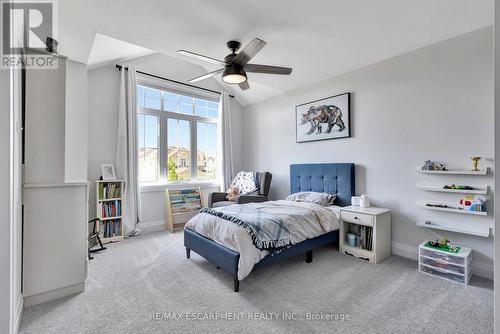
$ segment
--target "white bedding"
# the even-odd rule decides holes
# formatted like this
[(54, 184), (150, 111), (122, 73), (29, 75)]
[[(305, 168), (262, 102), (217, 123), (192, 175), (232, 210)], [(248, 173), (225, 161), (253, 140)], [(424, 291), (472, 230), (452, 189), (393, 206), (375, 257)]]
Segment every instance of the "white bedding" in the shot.
[[(204, 213), (200, 213), (187, 222), (185, 228), (192, 230), (240, 254), (238, 273), (238, 279), (241, 280), (249, 274), (255, 264), (268, 255), (268, 251), (261, 251), (254, 246), (248, 233), (243, 227), (239, 226), (234, 223), (212, 215)], [(304, 240), (308, 238), (313, 238), (339, 228), (339, 207), (333, 206), (325, 207), (315, 204), (303, 202), (279, 201), (274, 202), (283, 205), (289, 205), (291, 210), (298, 208), (306, 208), (314, 211), (317, 218), (316, 222), (303, 222), (309, 226), (296, 226), (297, 230), (296, 233), (305, 235)]]

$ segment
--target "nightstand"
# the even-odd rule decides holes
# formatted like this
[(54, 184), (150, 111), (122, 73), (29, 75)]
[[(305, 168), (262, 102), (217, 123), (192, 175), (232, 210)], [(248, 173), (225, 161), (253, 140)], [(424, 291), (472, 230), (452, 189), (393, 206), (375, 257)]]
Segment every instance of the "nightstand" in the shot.
[[(340, 250), (342, 253), (363, 259), (373, 263), (378, 263), (391, 254), (391, 210), (385, 208), (373, 207), (363, 208), (359, 206), (348, 206), (340, 208), (340, 229), (339, 233), (340, 245)], [(349, 233), (356, 234), (355, 246), (348, 245), (347, 234)]]

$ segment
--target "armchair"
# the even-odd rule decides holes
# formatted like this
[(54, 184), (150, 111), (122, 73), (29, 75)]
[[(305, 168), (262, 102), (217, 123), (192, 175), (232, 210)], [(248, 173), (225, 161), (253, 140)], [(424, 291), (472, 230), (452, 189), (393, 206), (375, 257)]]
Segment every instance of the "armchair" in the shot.
[(209, 195), (208, 202), (210, 208), (217, 207), (227, 206), (233, 204), (242, 204), (254, 202), (263, 202), (268, 200), (268, 196), (271, 182), (272, 178), (272, 174), (268, 172), (256, 172), (255, 175), (257, 190), (251, 193), (247, 194), (238, 195), (234, 202), (226, 200), (227, 192), (214, 192)]

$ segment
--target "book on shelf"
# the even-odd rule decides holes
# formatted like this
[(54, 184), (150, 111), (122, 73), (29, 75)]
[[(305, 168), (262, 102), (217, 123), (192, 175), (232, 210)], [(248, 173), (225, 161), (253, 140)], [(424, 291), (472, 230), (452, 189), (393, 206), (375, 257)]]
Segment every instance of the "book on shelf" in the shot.
[(354, 225), (359, 227), (355, 230), (350, 229), (350, 233), (352, 233), (356, 234), (358, 239), (357, 246), (361, 249), (372, 251), (373, 243), (373, 227), (361, 225)]
[(112, 217), (116, 217), (121, 216), (121, 200), (114, 200), (116, 201), (103, 202), (101, 205), (101, 217), (103, 218)]
[(101, 200), (106, 199), (121, 198), (121, 182), (119, 181), (110, 181), (108, 182), (100, 182), (99, 185), (99, 199)]
[(111, 220), (101, 221), (100, 226), (100, 230), (102, 233), (103, 238), (108, 238), (117, 237), (122, 235), (122, 226), (121, 219), (113, 219)]

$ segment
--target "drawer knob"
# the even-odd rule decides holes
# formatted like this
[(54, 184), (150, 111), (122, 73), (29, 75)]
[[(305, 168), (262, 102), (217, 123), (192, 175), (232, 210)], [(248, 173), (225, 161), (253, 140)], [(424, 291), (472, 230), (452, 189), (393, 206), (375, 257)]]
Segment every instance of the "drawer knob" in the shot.
[(354, 218), (355, 220), (359, 220), (359, 219), (356, 215)]

